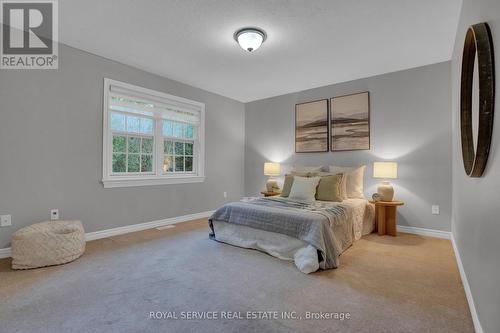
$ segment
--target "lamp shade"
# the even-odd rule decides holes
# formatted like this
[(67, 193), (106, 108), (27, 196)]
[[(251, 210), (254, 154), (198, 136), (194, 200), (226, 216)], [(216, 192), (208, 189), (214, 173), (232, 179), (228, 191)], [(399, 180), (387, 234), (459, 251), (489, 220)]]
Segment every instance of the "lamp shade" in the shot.
[(264, 163), (264, 175), (269, 176), (279, 176), (280, 174), (280, 164), (278, 163), (277, 163), (268, 162)]
[(395, 162), (374, 162), (373, 169), (373, 177), (376, 178), (393, 179), (397, 178), (397, 163)]

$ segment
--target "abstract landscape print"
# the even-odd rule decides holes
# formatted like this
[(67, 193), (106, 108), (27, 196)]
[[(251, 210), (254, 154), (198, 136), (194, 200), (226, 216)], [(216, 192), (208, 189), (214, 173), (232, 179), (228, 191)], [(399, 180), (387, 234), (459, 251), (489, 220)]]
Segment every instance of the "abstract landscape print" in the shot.
[(297, 153), (306, 152), (328, 152), (328, 99), (298, 104), (295, 106), (296, 118), (295, 141), (295, 150)]
[(360, 150), (370, 150), (370, 133), (369, 100), (369, 91), (355, 94), (331, 98), (330, 103), (331, 125), (331, 151)]

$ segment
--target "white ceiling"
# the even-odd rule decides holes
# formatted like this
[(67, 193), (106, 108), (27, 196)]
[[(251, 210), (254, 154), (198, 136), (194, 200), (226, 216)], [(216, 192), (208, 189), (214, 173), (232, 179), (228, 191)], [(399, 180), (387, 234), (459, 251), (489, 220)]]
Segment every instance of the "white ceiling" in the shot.
[[(59, 2), (60, 41), (71, 46), (244, 102), (375, 75), (450, 60), (459, 16), (461, 0), (273, 0), (65, 0)], [(233, 32), (245, 26), (256, 26), (266, 30), (268, 38), (261, 48), (250, 54), (240, 49), (233, 39)]]

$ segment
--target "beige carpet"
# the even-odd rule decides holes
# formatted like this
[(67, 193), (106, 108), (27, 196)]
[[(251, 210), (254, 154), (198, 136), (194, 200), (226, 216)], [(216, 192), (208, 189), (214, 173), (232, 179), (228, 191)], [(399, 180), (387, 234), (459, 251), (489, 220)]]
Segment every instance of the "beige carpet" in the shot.
[[(396, 237), (371, 235), (359, 241), (342, 256), (340, 268), (306, 275), (297, 270), (294, 265), (259, 252), (239, 248), (209, 240), (207, 221), (194, 221), (177, 225), (175, 229), (151, 230), (89, 242), (84, 256), (68, 265), (25, 271), (10, 271), (10, 259), (0, 260), (0, 329), (2, 333), (15, 332), (249, 332), (473, 332), (473, 326), (450, 241), (401, 233)], [(183, 311), (215, 312), (214, 316), (222, 316), (222, 312), (239, 312), (244, 319), (184, 320), (180, 318)], [(283, 311), (294, 312), (295, 319), (246, 319), (246, 311), (275, 311), (280, 317)], [(305, 319), (306, 312), (349, 313), (351, 319)], [(174, 312), (180, 319), (149, 319), (151, 311)]]

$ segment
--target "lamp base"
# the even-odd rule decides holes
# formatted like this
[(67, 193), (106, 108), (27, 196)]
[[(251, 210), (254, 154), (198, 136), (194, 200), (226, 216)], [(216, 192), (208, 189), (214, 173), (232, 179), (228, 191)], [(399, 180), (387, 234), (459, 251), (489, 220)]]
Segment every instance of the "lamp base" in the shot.
[(380, 196), (380, 200), (383, 201), (393, 201), (394, 195), (394, 190), (391, 184), (387, 181), (383, 181), (377, 188), (377, 192)]
[(266, 188), (268, 192), (280, 192), (280, 189), (278, 185), (277, 180), (271, 177), (267, 180), (266, 184)]

